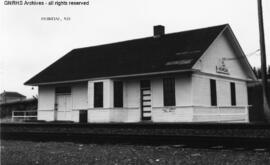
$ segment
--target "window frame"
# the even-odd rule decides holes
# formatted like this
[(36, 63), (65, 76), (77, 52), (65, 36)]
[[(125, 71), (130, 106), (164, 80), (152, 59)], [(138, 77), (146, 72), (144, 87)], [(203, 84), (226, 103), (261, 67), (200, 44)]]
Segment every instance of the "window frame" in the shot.
[(216, 84), (216, 80), (212, 79), (210, 79), (210, 98), (211, 106), (217, 106), (217, 91)]
[[(94, 101), (94, 108), (103, 108), (104, 106), (104, 93), (103, 95), (104, 90), (104, 86), (103, 82), (94, 82), (94, 95), (93, 93)], [(101, 91), (98, 91), (99, 90)]]
[(123, 108), (123, 82), (121, 81), (114, 81), (113, 84), (114, 82), (113, 86), (114, 92), (114, 98), (113, 96), (114, 100), (114, 107), (117, 108)]
[(57, 86), (59, 87), (55, 87), (55, 94), (71, 94), (72, 89), (71, 88), (70, 86)]
[(163, 78), (163, 102), (164, 106), (176, 106), (176, 102), (175, 89), (175, 78)]
[(230, 86), (231, 96), (231, 104), (232, 106), (236, 106), (236, 86), (234, 82), (230, 82)]

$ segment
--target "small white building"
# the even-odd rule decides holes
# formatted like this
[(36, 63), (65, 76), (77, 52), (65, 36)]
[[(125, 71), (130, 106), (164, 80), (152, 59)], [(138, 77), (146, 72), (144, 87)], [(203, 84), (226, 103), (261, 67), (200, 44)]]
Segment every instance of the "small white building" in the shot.
[(38, 109), (38, 119), (47, 121), (62, 120), (93, 123), (126, 122), (140, 122), (145, 121), (158, 122), (248, 122), (247, 82), (257, 80), (240, 46), (229, 25), (224, 25), (168, 34), (164, 34), (164, 26), (159, 25), (154, 27), (154, 35), (150, 37), (109, 44), (90, 47), (75, 49), (70, 52), (26, 82), (25, 85), (39, 86)]

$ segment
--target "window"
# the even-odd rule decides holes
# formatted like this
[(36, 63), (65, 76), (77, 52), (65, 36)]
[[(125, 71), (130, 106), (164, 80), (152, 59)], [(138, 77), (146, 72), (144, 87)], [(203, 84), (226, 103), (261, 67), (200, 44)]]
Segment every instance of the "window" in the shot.
[(210, 79), (210, 83), (211, 97), (211, 105), (213, 106), (217, 106), (217, 100), (216, 85), (216, 80)]
[(119, 81), (115, 81), (114, 84), (114, 107), (123, 107), (123, 82)]
[(140, 83), (141, 88), (144, 89), (150, 89), (151, 84), (150, 86), (150, 80), (141, 80)]
[(55, 89), (55, 93), (58, 94), (70, 94), (71, 92), (71, 87), (56, 87)]
[(97, 107), (103, 107), (103, 82), (96, 82), (98, 83), (94, 83), (94, 105), (95, 109)]
[(230, 84), (231, 96), (231, 105), (234, 106), (236, 105), (236, 96), (235, 87), (235, 83), (231, 82)]
[(175, 106), (175, 79), (173, 78), (164, 78), (163, 81), (163, 85), (164, 101), (164, 106)]

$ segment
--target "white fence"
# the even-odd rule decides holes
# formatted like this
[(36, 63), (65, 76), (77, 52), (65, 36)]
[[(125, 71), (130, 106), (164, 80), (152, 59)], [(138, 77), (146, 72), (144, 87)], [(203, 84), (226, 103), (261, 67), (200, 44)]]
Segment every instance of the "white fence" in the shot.
[(12, 121), (14, 121), (16, 119), (20, 119), (27, 120), (32, 119), (34, 119), (32, 118), (37, 119), (37, 113), (36, 109), (35, 111), (31, 110), (33, 111), (12, 111)]

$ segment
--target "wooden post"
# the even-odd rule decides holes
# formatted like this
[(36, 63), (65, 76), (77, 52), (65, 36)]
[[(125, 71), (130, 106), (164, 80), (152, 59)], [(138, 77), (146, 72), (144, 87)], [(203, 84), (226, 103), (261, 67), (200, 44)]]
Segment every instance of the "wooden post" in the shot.
[(12, 111), (12, 122), (14, 122), (14, 111)]
[(258, 17), (259, 25), (260, 41), (261, 59), (261, 63), (262, 81), (263, 101), (263, 105), (265, 118), (267, 121), (268, 122), (270, 122), (270, 116), (269, 99), (267, 79), (266, 66), (266, 54), (265, 45), (264, 32), (263, 17), (262, 0), (257, 0), (258, 6)]

